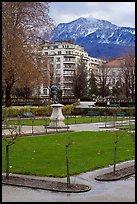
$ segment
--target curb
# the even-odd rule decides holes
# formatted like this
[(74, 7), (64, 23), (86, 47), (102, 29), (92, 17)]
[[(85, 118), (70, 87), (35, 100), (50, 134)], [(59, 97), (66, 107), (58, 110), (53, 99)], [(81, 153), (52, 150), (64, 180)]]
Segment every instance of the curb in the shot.
[(6, 176), (2, 176), (2, 184), (15, 186), (22, 187), (27, 187), (35, 189), (39, 189), (52, 191), (68, 193), (79, 193), (86, 192), (91, 190), (91, 187), (87, 186), (88, 185), (78, 184), (73, 184), (75, 183), (70, 184), (70, 187), (67, 187), (67, 183), (63, 182), (53, 181), (40, 180), (33, 178), (35, 179), (31, 179), (27, 178), (27, 179), (19, 177), (20, 176), (10, 176), (9, 179), (6, 179)]
[[(95, 177), (95, 180), (102, 181), (114, 181), (128, 177), (134, 174), (135, 174), (135, 167), (133, 164), (132, 166), (124, 167), (126, 168), (116, 170), (115, 174), (114, 175), (113, 171), (109, 172), (105, 174), (99, 175)], [(122, 175), (119, 175), (120, 171), (123, 171), (129, 168), (131, 168), (130, 172), (126, 173), (124, 173), (126, 172), (122, 173)]]

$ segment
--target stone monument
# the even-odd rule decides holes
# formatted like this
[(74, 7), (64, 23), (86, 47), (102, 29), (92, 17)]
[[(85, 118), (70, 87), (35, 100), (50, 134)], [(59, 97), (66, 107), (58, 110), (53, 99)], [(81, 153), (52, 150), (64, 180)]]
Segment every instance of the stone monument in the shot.
[(58, 86), (57, 88), (56, 84), (51, 84), (50, 89), (50, 96), (52, 100), (51, 108), (52, 106), (53, 108), (52, 113), (50, 117), (51, 122), (50, 123), (48, 127), (51, 128), (67, 128), (67, 127), (63, 121), (65, 118), (62, 113), (62, 109), (63, 105), (59, 103), (58, 96), (57, 98), (57, 94)]

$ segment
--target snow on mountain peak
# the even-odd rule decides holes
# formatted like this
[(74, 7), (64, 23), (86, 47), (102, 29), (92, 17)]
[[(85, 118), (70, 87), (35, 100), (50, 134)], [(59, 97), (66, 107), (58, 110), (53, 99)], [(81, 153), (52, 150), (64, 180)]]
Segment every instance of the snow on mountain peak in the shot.
[(51, 36), (51, 41), (68, 40), (72, 40), (72, 42), (80, 45), (81, 46), (86, 47), (88, 46), (90, 51), (90, 47), (97, 43), (98, 44), (106, 44), (106, 43), (111, 45), (110, 48), (112, 45), (129, 46), (135, 46), (135, 28), (127, 27), (120, 27), (108, 21), (94, 18), (91, 16), (87, 18), (81, 17), (72, 21), (71, 22), (58, 24)]

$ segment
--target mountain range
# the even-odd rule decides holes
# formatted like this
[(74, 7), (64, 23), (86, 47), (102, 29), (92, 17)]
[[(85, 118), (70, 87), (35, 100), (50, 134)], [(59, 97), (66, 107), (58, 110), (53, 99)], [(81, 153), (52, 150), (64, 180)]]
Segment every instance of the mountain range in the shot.
[(88, 52), (89, 56), (100, 58), (110, 58), (123, 56), (125, 53), (130, 52), (135, 53), (135, 28), (127, 27), (120, 27), (108, 21), (92, 18), (84, 18), (82, 17), (68, 23), (61, 23), (56, 26), (51, 35), (50, 40), (52, 42), (63, 40), (71, 40), (74, 44), (78, 44), (83, 47), (84, 47), (84, 50)]

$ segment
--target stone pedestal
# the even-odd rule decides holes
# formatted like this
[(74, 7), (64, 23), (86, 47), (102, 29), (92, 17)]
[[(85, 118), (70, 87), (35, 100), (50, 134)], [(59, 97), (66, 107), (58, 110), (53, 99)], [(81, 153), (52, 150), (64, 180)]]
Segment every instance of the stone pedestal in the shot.
[(67, 127), (63, 121), (65, 118), (62, 113), (62, 106), (64, 105), (60, 104), (54, 104), (50, 105), (53, 107), (52, 113), (50, 117), (51, 122), (50, 123), (48, 127), (51, 128), (67, 128)]

